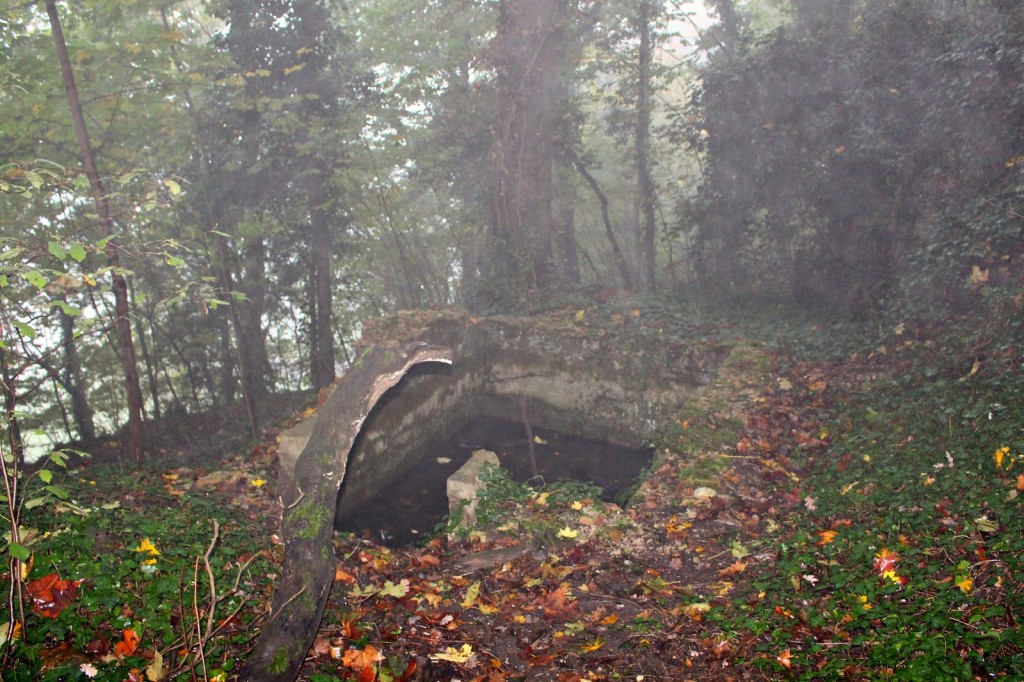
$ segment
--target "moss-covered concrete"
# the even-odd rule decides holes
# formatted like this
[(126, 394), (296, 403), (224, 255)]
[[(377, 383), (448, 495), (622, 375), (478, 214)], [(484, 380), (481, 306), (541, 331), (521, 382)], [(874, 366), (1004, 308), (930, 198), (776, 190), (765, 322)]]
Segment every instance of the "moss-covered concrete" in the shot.
[[(523, 318), (513, 317), (476, 318), (462, 311), (416, 311), (365, 322), (362, 344), (401, 343), (418, 339), (453, 349), (452, 366), (424, 365), (413, 369), (379, 404), (367, 420), (349, 462), (339, 501), (338, 515), (349, 513), (390, 483), (428, 449), (479, 415), (518, 420), (524, 407), (532, 425), (636, 448), (649, 439), (667, 422), (673, 421), (684, 404), (700, 395), (729, 349), (724, 347), (687, 346), (674, 337), (670, 340), (639, 325), (614, 329), (580, 323), (573, 315)], [(288, 463), (282, 456), (282, 470), (286, 479)]]

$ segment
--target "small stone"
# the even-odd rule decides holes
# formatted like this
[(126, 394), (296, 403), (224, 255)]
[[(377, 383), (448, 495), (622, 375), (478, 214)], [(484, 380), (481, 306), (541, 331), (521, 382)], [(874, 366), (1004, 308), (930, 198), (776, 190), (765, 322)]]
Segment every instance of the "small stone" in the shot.
[(717, 491), (708, 487), (699, 487), (694, 490), (693, 495), (694, 499), (699, 500), (703, 500), (713, 498), (719, 495)]

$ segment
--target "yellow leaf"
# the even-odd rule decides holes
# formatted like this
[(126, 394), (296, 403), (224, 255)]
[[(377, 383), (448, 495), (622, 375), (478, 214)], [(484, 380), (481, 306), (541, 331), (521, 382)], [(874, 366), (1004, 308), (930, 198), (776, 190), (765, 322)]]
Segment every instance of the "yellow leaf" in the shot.
[(573, 530), (568, 527), (566, 527), (558, 531), (557, 535), (558, 537), (570, 539), (575, 538), (579, 535), (578, 531)]
[(583, 509), (583, 505), (581, 501), (575, 501), (571, 503), (571, 508), (576, 511), (579, 511)]
[(145, 672), (146, 678), (151, 682), (160, 682), (165, 675), (165, 673), (162, 656), (159, 651), (154, 651), (153, 659), (150, 664), (146, 667)]
[(973, 588), (973, 580), (969, 578), (965, 578), (955, 584), (964, 594), (969, 593)]
[(603, 638), (598, 637), (590, 643), (581, 647), (580, 650), (582, 652), (590, 652), (595, 651), (603, 647), (604, 643), (605, 643)]
[(176, 196), (180, 195), (181, 191), (181, 187), (179, 183), (172, 179), (168, 178), (164, 180), (164, 184), (172, 196)]
[(283, 72), (285, 76), (291, 75), (291, 74), (302, 70), (306, 67), (306, 63), (305, 62), (289, 67), (285, 68)]
[(133, 551), (147, 553), (151, 556), (160, 556), (160, 551), (155, 546), (149, 538), (144, 538), (140, 543), (140, 545)]
[(464, 598), (460, 604), (464, 608), (470, 608), (475, 605), (479, 596), (481, 585), (480, 581), (478, 580), (473, 583), (469, 587)]
[(456, 663), (466, 663), (474, 653), (470, 644), (463, 644), (461, 648), (457, 650), (452, 647), (448, 647), (442, 652), (430, 655), (429, 658), (436, 661), (441, 660)]
[(549, 492), (544, 492), (537, 495), (535, 499), (538, 506), (546, 506), (548, 498), (550, 494)]
[(575, 317), (576, 322), (580, 322), (584, 321), (585, 317), (585, 309), (581, 309), (576, 312)]
[(258, 488), (263, 486), (266, 482), (264, 479), (258, 478), (253, 480), (252, 479), (251, 483), (253, 486)]
[(704, 602), (696, 603), (685, 605), (682, 609), (683, 614), (694, 620), (700, 620), (703, 614), (709, 612), (711, 608), (711, 604)]

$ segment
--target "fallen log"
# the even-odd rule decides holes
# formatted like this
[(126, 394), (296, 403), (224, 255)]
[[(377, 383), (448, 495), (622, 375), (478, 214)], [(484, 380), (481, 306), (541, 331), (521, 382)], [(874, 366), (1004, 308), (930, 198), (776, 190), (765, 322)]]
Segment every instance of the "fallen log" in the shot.
[(321, 409), (309, 441), (297, 460), (291, 490), (280, 491), (285, 508), (281, 530), (285, 541), (283, 574), (272, 601), (270, 614), (239, 676), (239, 680), (255, 682), (291, 682), (296, 679), (303, 660), (315, 638), (332, 585), (336, 565), (332, 543), (337, 497), (346, 469), (350, 452), (364, 422), (378, 400), (416, 364), (431, 362), (452, 363), (452, 352), (450, 348), (416, 342), (402, 347), (378, 345), (368, 349), (340, 379), (336, 390)]

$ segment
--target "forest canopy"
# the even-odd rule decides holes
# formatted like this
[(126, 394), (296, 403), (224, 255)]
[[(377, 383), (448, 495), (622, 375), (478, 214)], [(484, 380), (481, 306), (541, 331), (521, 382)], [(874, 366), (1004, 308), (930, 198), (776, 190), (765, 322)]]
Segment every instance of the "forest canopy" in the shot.
[(1020, 259), (1024, 112), (1024, 9), (1011, 0), (893, 0), (605, 1), (261, 0), (255, 1), (8, 2), (0, 11), (0, 352), (9, 443), (87, 443), (129, 425), (130, 450), (143, 450), (141, 421), (241, 402), (253, 435), (261, 428), (266, 395), (327, 386), (346, 363), (362, 319), (398, 309), (461, 305), (481, 313), (531, 310), (625, 290), (722, 301), (756, 298), (872, 316), (897, 307), (939, 310), (968, 306), (1006, 278)]

